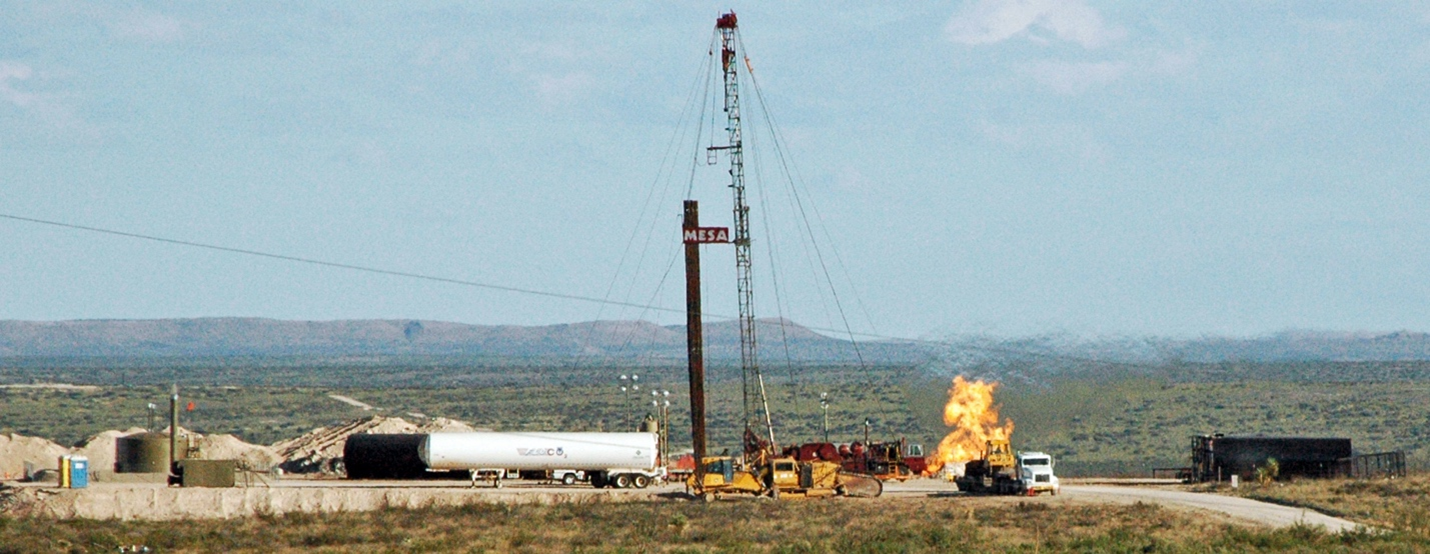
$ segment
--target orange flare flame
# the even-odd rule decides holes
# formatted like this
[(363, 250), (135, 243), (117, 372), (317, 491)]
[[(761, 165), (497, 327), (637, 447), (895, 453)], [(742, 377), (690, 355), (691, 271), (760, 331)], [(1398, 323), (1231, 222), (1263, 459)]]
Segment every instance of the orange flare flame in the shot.
[(997, 386), (996, 382), (986, 383), (980, 380), (969, 382), (961, 376), (956, 376), (949, 391), (949, 400), (944, 409), (943, 422), (952, 429), (941, 441), (936, 452), (929, 458), (927, 473), (931, 475), (936, 473), (948, 464), (959, 464), (980, 458), (988, 440), (1009, 440), (1015, 425), (1007, 418), (999, 425), (998, 406), (993, 403), (993, 393)]

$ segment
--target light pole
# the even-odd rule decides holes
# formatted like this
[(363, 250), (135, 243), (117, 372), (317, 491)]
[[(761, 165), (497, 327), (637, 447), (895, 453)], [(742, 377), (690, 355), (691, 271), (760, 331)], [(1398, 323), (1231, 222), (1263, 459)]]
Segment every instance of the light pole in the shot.
[(668, 454), (669, 454), (668, 434), (669, 430), (669, 412), (670, 402), (668, 398), (669, 391), (663, 391), (663, 395), (668, 397), (663, 400), (662, 409), (663, 417), (661, 439), (661, 455), (663, 463), (669, 464)]
[(820, 399), (820, 405), (823, 411), (823, 439), (825, 443), (829, 443), (828, 416), (829, 401), (827, 392), (821, 392)]
[(626, 411), (626, 405), (629, 401), (630, 381), (630, 376), (623, 374), (619, 378), (621, 397), (621, 406), (620, 411)]
[(865, 432), (864, 443), (866, 448), (868, 447), (871, 428), (873, 423), (871, 418), (866, 417), (864, 422)]
[(640, 388), (638, 382), (637, 383), (639, 376), (635, 374), (631, 374), (631, 391), (635, 394), (637, 399), (635, 403), (630, 403), (630, 408), (631, 412), (630, 416), (632, 420), (637, 419), (636, 410), (638, 410), (639, 402), (639, 394)]
[(652, 403), (657, 419), (658, 447), (661, 463), (664, 464), (668, 463), (667, 457), (668, 453), (668, 431), (669, 409), (670, 403), (669, 399), (670, 391), (666, 390), (656, 390), (652, 389), (650, 394), (653, 398)]

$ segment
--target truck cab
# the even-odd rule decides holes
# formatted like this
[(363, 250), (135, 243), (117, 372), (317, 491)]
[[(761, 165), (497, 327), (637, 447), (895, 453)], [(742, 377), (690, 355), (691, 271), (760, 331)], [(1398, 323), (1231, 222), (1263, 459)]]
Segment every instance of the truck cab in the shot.
[(1054, 473), (1054, 464), (1052, 456), (1041, 452), (1020, 452), (1017, 456), (1017, 466), (1018, 476), (1023, 489), (1029, 496), (1044, 492), (1054, 495), (1058, 494), (1060, 487), (1059, 479)]

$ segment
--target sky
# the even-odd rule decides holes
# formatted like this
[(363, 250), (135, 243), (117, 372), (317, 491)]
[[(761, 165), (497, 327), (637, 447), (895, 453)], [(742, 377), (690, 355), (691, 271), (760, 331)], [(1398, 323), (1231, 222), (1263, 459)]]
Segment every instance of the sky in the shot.
[[(617, 318), (684, 323), (678, 236), (680, 201), (690, 189), (707, 225), (730, 225), (728, 157), (706, 167), (699, 135), (701, 86), (716, 17), (733, 8), (754, 79), (744, 83), (758, 317), (782, 316), (819, 329), (908, 338), (1059, 333), (1093, 336), (1256, 336), (1285, 330), (1430, 331), (1430, 166), (1423, 156), (1430, 144), (1430, 6), (1423, 2), (988, 0), (953, 2), (342, 2), (0, 2), (0, 217), (0, 319), (47, 320), (237, 316), (303, 320), (373, 318), (535, 325)], [(727, 244), (702, 247), (707, 317), (715, 321), (736, 313), (733, 253)], [(467, 282), (460, 284), (302, 263), (41, 224), (18, 217)]]

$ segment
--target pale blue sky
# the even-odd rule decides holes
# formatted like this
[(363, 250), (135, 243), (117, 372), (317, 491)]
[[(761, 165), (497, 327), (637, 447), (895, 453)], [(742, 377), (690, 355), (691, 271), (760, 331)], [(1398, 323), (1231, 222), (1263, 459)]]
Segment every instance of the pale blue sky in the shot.
[[(373, 2), (0, 2), (0, 213), (261, 251), (561, 293), (682, 307), (678, 266), (658, 295), (654, 286), (676, 249), (680, 193), (643, 212), (720, 12), (733, 7), (757, 77), (829, 240), (825, 254), (854, 330), (913, 338), (957, 332), (1161, 335), (1253, 335), (1287, 329), (1430, 330), (1430, 197), (1424, 153), (1430, 144), (1430, 6), (1423, 2), (1127, 2), (1031, 0), (924, 3), (697, 3)], [(637, 317), (678, 324), (682, 317), (204, 251), (0, 219), (0, 319), (262, 316), (286, 319), (423, 318), (482, 324), (540, 324)], [(779, 311), (767, 286), (768, 255), (756, 248), (758, 316), (782, 314), (815, 327), (841, 328), (827, 293), (799, 279), (809, 266), (792, 245), (776, 258), (784, 282)], [(708, 311), (734, 313), (729, 249), (706, 247)], [(729, 197), (717, 170), (694, 182), (707, 224), (728, 224)], [(634, 228), (638, 253), (654, 216), (661, 236), (637, 271), (634, 252), (617, 270)], [(770, 205), (771, 230), (792, 223)]]

